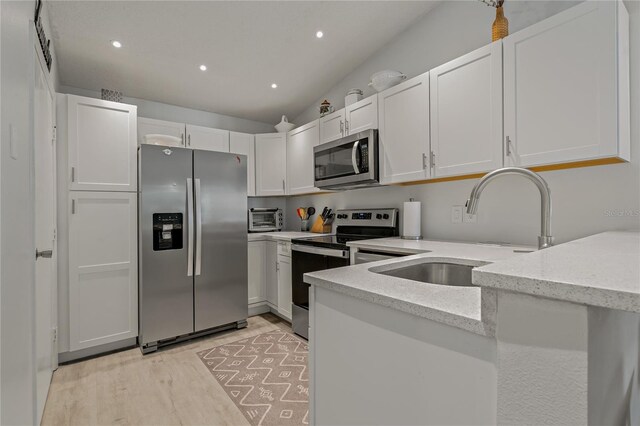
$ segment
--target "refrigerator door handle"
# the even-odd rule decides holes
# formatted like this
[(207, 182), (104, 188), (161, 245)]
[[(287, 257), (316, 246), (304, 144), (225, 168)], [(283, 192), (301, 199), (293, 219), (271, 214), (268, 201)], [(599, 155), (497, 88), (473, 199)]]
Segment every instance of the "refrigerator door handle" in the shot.
[(193, 182), (191, 178), (187, 178), (187, 210), (188, 232), (188, 236), (187, 247), (188, 255), (187, 276), (193, 276), (193, 251), (194, 231), (193, 196)]
[(195, 271), (195, 275), (198, 276), (201, 274), (201, 267), (202, 235), (202, 217), (201, 196), (200, 198), (201, 190), (201, 186), (200, 179), (196, 178), (195, 181), (195, 191), (196, 213), (196, 250)]

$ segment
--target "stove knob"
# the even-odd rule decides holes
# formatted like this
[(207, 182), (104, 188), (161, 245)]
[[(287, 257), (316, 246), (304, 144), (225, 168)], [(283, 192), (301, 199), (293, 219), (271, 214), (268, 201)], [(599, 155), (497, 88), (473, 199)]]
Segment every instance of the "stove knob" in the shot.
[(383, 219), (387, 220), (388, 218), (389, 220), (389, 214), (384, 214), (383, 217)]
[(380, 213), (376, 214), (376, 219), (380, 219), (378, 220), (382, 219), (382, 214), (378, 214)]

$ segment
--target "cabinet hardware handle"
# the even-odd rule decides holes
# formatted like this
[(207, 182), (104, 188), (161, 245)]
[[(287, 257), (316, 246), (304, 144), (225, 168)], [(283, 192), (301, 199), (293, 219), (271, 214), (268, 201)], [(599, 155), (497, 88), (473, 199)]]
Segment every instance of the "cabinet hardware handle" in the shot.
[(426, 153), (422, 153), (422, 161), (423, 169), (427, 169), (427, 158)]
[(435, 159), (436, 157), (434, 152), (432, 151), (430, 151), (430, 158), (431, 168), (435, 168)]
[(349, 132), (349, 121), (345, 119), (345, 134), (348, 134)]
[(188, 142), (188, 146), (191, 146), (190, 135), (190, 133), (187, 137)]
[(71, 167), (71, 182), (75, 182), (75, 167)]
[(184, 133), (181, 133), (181, 145), (184, 146), (185, 144), (185, 142)]
[(75, 199), (72, 199), (71, 213), (74, 214), (76, 213), (75, 203)]
[(283, 178), (282, 183), (282, 187), (283, 191), (287, 190), (285, 188), (285, 181)]
[(505, 146), (506, 152), (506, 156), (511, 156), (511, 141), (509, 136), (506, 136), (506, 148)]
[(39, 257), (46, 258), (52, 258), (53, 252), (53, 250), (45, 250), (41, 251), (37, 249), (36, 250), (36, 259), (41, 258)]
[(341, 119), (340, 121), (340, 131), (343, 136), (344, 134), (344, 123)]

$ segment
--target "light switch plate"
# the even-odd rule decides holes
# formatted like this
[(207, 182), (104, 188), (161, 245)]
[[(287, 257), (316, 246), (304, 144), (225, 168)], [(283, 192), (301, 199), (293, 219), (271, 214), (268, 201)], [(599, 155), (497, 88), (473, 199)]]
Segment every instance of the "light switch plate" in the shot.
[(454, 223), (462, 223), (463, 219), (463, 207), (461, 206), (452, 206), (451, 213), (451, 222)]

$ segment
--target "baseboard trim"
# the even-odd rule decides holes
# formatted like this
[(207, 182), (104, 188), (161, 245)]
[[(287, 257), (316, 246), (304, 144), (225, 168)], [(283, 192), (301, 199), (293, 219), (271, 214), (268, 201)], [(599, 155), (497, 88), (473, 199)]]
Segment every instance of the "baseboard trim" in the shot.
[(89, 358), (100, 356), (119, 351), (132, 348), (137, 346), (137, 339), (136, 337), (101, 345), (76, 351), (63, 352), (58, 354), (58, 362), (60, 365), (72, 362), (75, 362)]

